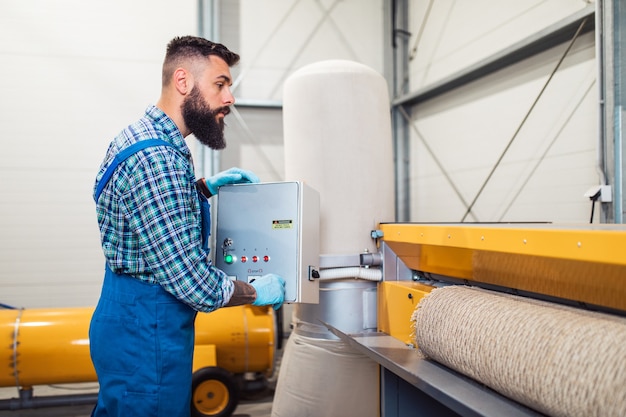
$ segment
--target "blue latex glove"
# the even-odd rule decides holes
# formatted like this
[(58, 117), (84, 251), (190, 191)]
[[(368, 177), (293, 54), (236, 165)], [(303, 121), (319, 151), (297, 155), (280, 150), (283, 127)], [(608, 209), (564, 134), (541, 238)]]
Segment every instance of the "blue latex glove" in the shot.
[(253, 304), (257, 306), (272, 305), (275, 310), (277, 310), (283, 305), (285, 290), (285, 280), (280, 276), (273, 274), (267, 274), (249, 283), (255, 288), (257, 296)]
[(234, 167), (205, 179), (206, 184), (211, 194), (216, 195), (220, 186), (229, 184), (252, 183), (258, 183), (259, 179), (253, 172)]

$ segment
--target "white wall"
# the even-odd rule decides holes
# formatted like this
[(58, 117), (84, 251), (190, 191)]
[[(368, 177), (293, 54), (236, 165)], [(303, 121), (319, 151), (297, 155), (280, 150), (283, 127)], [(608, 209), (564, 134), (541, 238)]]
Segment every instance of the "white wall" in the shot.
[(282, 87), (285, 80), (291, 73), (304, 66), (319, 61), (333, 59), (343, 59), (355, 61), (366, 65), (379, 72), (383, 73), (383, 0), (240, 0), (241, 38), (240, 52), (242, 56), (240, 82), (237, 88), (237, 96), (242, 98), (272, 100), (282, 101)]
[[(600, 181), (596, 171), (598, 96), (594, 39), (591, 31), (579, 38), (516, 136), (516, 131), (538, 96), (567, 46), (563, 44), (532, 58), (415, 107), (411, 116), (411, 220), (429, 222), (492, 221), (514, 221), (589, 222), (591, 203), (583, 194)], [(418, 46), (411, 62), (411, 89), (417, 90), (457, 72), (510, 46), (590, 5), (583, 0), (516, 1), (480, 0), (469, 2), (437, 0), (425, 20), (428, 2), (411, 1), (411, 33), (418, 33), (424, 24), (422, 38), (413, 37), (411, 46)], [(478, 195), (472, 213), (464, 219), (467, 208)], [(488, 177), (502, 155), (504, 156), (488, 181)], [(512, 147), (504, 151), (512, 139)], [(596, 209), (596, 222), (600, 210)]]
[(0, 136), (0, 302), (26, 308), (60, 306), (93, 305), (97, 302), (104, 266), (92, 197), (93, 180), (109, 142), (121, 129), (141, 116), (145, 108), (156, 101), (160, 92), (160, 69), (167, 42), (175, 35), (197, 34), (196, 0), (0, 0), (0, 115), (2, 130)]
[(415, 90), (428, 84), (444, 78), (468, 66), (476, 63), (534, 34), (564, 18), (588, 6), (590, 2), (583, 0), (476, 0), (472, 1), (436, 0), (429, 11), (429, 1), (414, 0), (409, 3), (410, 7), (410, 19), (412, 36), (410, 45), (413, 50), (411, 61), (411, 89)]

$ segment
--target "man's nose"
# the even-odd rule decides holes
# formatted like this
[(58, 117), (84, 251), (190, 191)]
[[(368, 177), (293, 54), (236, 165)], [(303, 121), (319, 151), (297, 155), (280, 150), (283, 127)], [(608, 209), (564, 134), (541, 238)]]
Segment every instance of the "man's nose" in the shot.
[(232, 105), (235, 103), (235, 99), (230, 89), (231, 88), (227, 88), (224, 93), (223, 100), (223, 104), (226, 105)]

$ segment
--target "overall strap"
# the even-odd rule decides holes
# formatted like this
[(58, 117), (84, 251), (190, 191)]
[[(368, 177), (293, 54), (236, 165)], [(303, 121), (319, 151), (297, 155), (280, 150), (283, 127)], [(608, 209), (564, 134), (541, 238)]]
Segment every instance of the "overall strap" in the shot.
[(149, 147), (160, 146), (165, 146), (174, 147), (174, 145), (166, 141), (159, 139), (151, 139), (147, 140), (144, 140), (137, 142), (132, 145), (125, 148), (118, 153), (101, 178), (96, 189), (94, 200), (97, 202), (100, 195), (116, 169), (119, 165), (131, 156), (139, 151)]

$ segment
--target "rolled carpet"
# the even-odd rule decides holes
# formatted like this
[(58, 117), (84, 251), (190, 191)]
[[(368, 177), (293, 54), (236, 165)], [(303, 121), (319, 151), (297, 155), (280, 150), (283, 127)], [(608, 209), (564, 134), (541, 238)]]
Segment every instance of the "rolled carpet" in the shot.
[(553, 416), (626, 416), (626, 318), (583, 310), (547, 302), (464, 286), (449, 286), (434, 290), (419, 303), (412, 317), (417, 345), (425, 356), (474, 379), (500, 393), (540, 412)]

